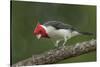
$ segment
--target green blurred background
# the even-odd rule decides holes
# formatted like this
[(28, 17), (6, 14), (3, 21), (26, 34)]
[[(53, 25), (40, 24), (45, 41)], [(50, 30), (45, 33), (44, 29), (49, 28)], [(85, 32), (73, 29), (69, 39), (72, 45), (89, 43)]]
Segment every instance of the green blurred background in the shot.
[[(48, 39), (44, 39), (38, 40), (32, 33), (37, 23), (35, 21), (37, 18), (40, 23), (44, 23), (44, 21), (54, 20), (59, 21), (61, 21), (65, 23), (69, 24), (75, 27), (80, 31), (85, 32), (91, 32), (95, 34), (96, 34), (96, 6), (88, 5), (76, 5), (66, 4), (48, 3), (32, 2), (16, 1), (11, 1), (11, 34), (11, 48), (12, 56), (11, 54), (12, 60), (12, 64), (16, 63), (17, 62), (32, 56), (33, 55), (43, 53), (46, 51), (53, 49), (54, 49), (54, 46), (52, 42)], [(92, 52), (75, 57), (74, 57), (57, 62), (58, 63), (64, 63), (81, 62), (96, 61), (96, 51), (94, 51)], [(94, 36), (81, 36), (73, 37), (72, 39), (68, 40), (68, 43), (66, 44), (72, 45), (70, 44), (75, 44), (75, 43), (84, 41), (89, 40), (93, 38), (96, 39), (96, 35), (92, 35)]]

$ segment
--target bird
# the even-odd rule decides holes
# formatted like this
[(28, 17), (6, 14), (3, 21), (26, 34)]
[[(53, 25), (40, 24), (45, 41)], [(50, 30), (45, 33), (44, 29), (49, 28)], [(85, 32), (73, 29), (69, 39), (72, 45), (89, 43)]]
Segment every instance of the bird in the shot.
[(65, 46), (66, 42), (67, 44), (68, 39), (69, 39), (75, 36), (80, 35), (94, 35), (92, 33), (86, 32), (81, 32), (79, 31), (71, 25), (63, 23), (64, 22), (58, 21), (46, 21), (44, 24), (38, 23), (35, 28), (33, 32), (34, 36), (35, 34), (38, 39), (43, 38), (49, 38), (55, 41), (55, 45), (54, 43), (55, 47), (58, 47), (60, 42), (63, 40), (64, 42), (63, 41), (62, 46)]

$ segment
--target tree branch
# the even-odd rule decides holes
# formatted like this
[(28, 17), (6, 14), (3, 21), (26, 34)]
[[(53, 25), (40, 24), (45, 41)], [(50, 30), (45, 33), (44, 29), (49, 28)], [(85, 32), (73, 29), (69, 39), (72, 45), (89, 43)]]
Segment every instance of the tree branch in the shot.
[(56, 48), (46, 52), (42, 54), (37, 55), (33, 55), (33, 56), (25, 60), (19, 62), (13, 65), (12, 66), (12, 67), (21, 66), (25, 66), (30, 65), (28, 66), (32, 65), (47, 64), (55, 63), (56, 62), (62, 60), (66, 58), (68, 58), (79, 55), (92, 51), (96, 50), (96, 40), (92, 39), (93, 40), (82, 42), (83, 43), (78, 43), (74, 45), (70, 46)]

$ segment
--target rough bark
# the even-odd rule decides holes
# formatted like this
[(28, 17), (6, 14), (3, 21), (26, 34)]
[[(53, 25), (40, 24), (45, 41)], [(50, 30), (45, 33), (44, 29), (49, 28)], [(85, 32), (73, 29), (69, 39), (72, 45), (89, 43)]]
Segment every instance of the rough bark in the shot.
[(25, 66), (29, 65), (27, 66), (34, 65), (47, 64), (51, 64), (57, 62), (66, 58), (68, 58), (79, 55), (92, 51), (96, 50), (96, 40), (92, 39), (93, 40), (82, 42), (83, 43), (78, 43), (74, 45), (70, 46), (56, 48), (48, 51), (44, 53), (38, 55), (34, 55), (31, 57), (25, 60), (19, 62), (11, 66), (14, 67), (21, 66)]

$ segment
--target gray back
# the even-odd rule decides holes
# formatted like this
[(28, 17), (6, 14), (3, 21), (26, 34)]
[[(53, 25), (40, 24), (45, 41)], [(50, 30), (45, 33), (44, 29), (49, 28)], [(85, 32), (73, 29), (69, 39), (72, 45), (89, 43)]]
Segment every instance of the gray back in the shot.
[(57, 29), (65, 29), (76, 30), (76, 29), (71, 26), (72, 25), (61, 23), (63, 22), (57, 21), (48, 21), (42, 25), (47, 26), (52, 26), (56, 28)]

